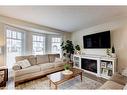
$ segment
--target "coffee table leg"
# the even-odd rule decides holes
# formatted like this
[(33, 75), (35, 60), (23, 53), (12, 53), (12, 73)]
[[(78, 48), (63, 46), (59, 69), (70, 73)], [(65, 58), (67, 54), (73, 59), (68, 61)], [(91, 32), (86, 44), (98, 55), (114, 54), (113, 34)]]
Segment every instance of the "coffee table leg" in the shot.
[[(49, 87), (51, 87), (51, 83), (52, 83), (50, 79), (49, 81)], [(57, 89), (57, 85), (53, 83), (55, 85), (55, 89)]]
[(55, 85), (55, 89), (57, 89), (57, 85)]
[(51, 88), (51, 81), (49, 79), (49, 85)]
[(80, 74), (81, 80), (82, 83), (82, 73)]

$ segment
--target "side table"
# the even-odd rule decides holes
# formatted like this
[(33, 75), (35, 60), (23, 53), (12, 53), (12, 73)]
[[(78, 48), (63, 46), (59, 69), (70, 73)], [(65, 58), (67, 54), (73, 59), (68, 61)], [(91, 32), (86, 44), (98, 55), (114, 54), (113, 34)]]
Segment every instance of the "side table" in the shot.
[(8, 82), (8, 71), (7, 67), (0, 67), (0, 87), (5, 87), (6, 85), (7, 80)]

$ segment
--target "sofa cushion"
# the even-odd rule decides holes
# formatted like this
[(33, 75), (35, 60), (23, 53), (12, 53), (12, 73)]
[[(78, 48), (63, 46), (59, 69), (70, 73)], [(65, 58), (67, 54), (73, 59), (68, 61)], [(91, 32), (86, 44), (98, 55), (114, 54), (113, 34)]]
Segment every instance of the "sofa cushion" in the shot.
[(54, 67), (63, 66), (65, 65), (65, 63), (61, 61), (62, 62), (58, 61), (60, 62), (56, 62), (52, 63), (56, 66)]
[(122, 71), (122, 75), (127, 77), (127, 68), (126, 68)]
[(122, 85), (113, 81), (108, 81), (104, 83), (99, 89), (110, 89), (108, 90), (113, 89), (111, 90), (115, 89), (113, 90), (118, 89), (123, 89), (124, 87), (124, 85)]
[(35, 56), (37, 57), (37, 64), (49, 63), (49, 60), (48, 55), (39, 55)]
[(49, 60), (51, 63), (55, 61), (55, 58), (60, 58), (60, 55), (58, 54), (48, 54)]
[(47, 63), (43, 64), (39, 64), (39, 65), (42, 71), (43, 70), (49, 69), (54, 67), (54, 64), (52, 63)]
[(31, 66), (30, 62), (26, 59), (25, 60), (19, 61), (15, 64), (19, 64), (17, 65), (21, 66), (22, 70), (24, 68), (30, 67), (28, 66)]
[(36, 72), (40, 71), (40, 66), (36, 65), (32, 66), (31, 66), (27, 68), (15, 71), (15, 76), (19, 76), (27, 74)]
[(127, 82), (127, 77), (119, 74), (117, 73), (115, 73), (111, 78), (110, 80), (114, 81), (120, 84), (125, 85)]
[(36, 56), (32, 56), (28, 58), (28, 59), (32, 66), (35, 65), (37, 65), (37, 60)]
[(16, 59), (16, 62), (27, 59), (30, 63), (32, 65), (37, 65), (37, 60), (35, 56), (34, 55), (31, 55), (27, 56), (18, 56), (14, 59)]
[(60, 58), (55, 58), (55, 62), (62, 62), (62, 59)]

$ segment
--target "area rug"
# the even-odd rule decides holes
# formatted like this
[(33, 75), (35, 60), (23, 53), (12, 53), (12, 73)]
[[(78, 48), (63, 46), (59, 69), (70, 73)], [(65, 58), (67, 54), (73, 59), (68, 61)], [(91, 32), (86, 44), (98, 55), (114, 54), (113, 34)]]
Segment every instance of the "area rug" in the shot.
[[(79, 76), (77, 76), (77, 77), (67, 81), (63, 83), (58, 86), (58, 89), (63, 90), (86, 90), (84, 89), (89, 90), (98, 89), (101, 85), (102, 87), (102, 83), (99, 82), (91, 79), (87, 77), (83, 76), (83, 80), (82, 83)], [(20, 89), (29, 90), (29, 89), (31, 90), (35, 89), (40, 90), (46, 90), (53, 89), (54, 87), (53, 83), (51, 88), (49, 85), (49, 80), (45, 77), (46, 78), (42, 78), (34, 80), (21, 84), (17, 86), (16, 85), (16, 89)]]
[[(82, 89), (91, 90), (98, 89), (101, 85), (102, 87), (102, 83), (99, 82), (91, 79), (87, 77), (83, 76), (83, 78), (82, 83), (79, 76), (77, 76), (77, 77), (67, 81), (63, 83), (58, 86), (58, 89), (62, 90), (66, 89), (64, 90), (84, 90)], [(54, 89), (54, 85), (52, 84), (51, 88), (49, 85), (49, 80), (45, 77), (46, 78), (42, 78), (34, 80), (21, 84), (17, 86), (16, 85), (16, 89), (20, 89), (21, 91), (21, 89), (28, 90), (34, 90), (32, 89), (39, 90), (47, 90)]]

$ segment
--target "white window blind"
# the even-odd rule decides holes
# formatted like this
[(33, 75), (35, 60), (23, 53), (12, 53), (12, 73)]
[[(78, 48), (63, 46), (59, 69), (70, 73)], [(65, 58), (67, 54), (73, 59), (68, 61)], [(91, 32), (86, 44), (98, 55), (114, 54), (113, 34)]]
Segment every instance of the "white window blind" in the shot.
[(41, 35), (35, 35), (34, 33), (33, 38), (33, 54), (44, 54), (45, 52), (45, 36)]
[(61, 53), (61, 45), (60, 47), (62, 39), (63, 38), (57, 37), (52, 37), (51, 44), (51, 49), (52, 53)]

